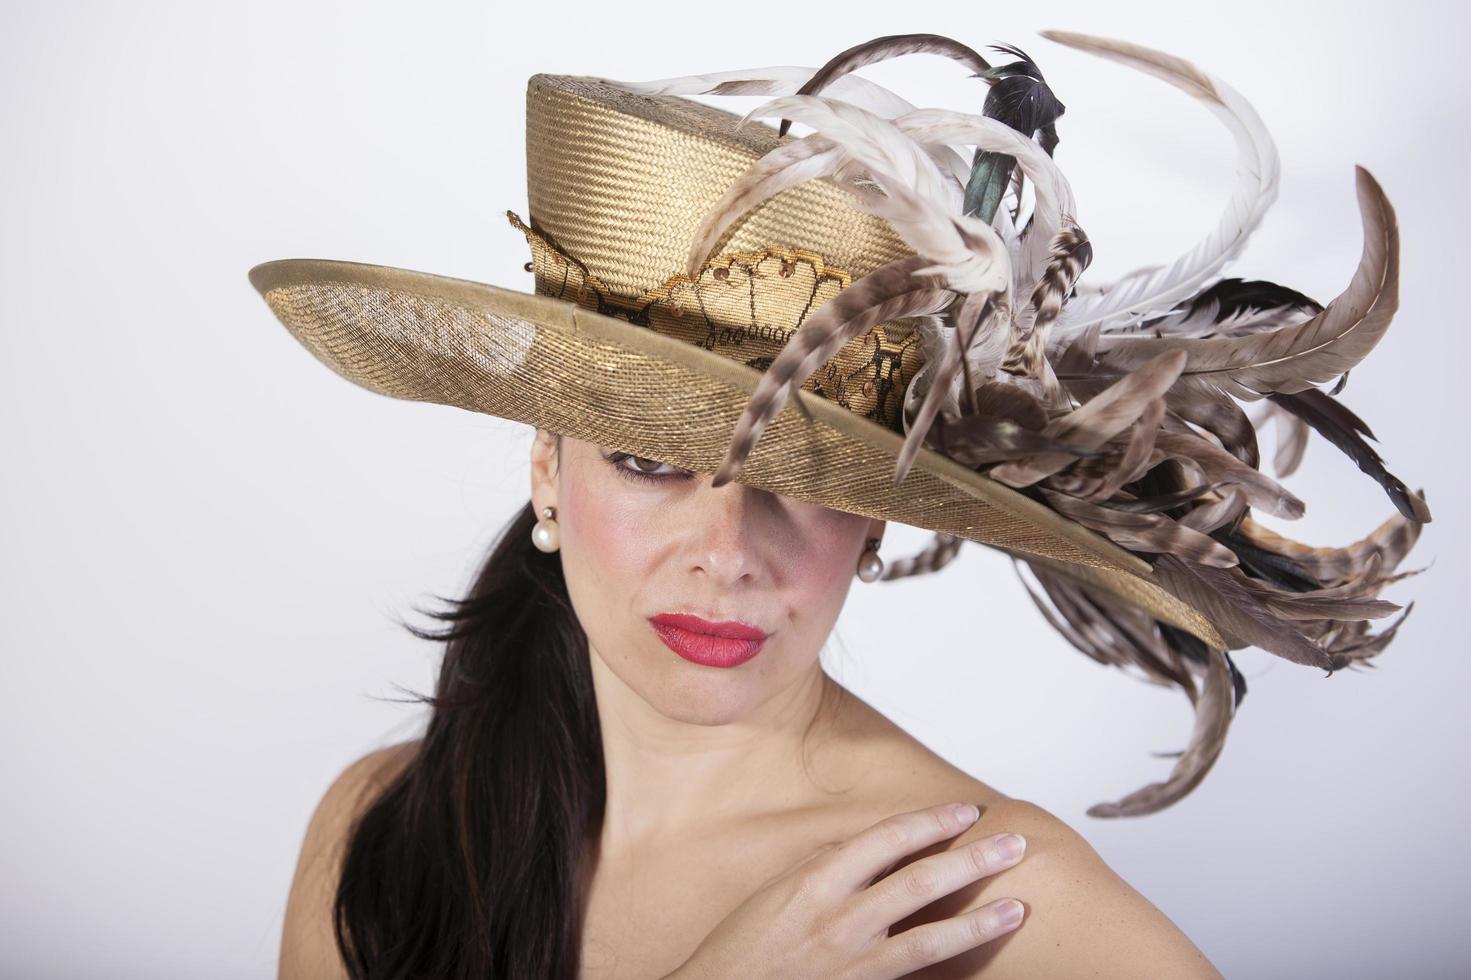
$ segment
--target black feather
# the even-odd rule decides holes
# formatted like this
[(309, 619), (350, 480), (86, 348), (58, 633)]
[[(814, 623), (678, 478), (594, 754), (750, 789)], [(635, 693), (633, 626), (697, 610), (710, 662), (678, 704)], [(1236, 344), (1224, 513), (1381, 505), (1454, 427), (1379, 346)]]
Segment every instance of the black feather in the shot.
[(1306, 423), (1352, 459), (1362, 471), (1374, 478), (1384, 489), (1401, 514), (1412, 520), (1427, 524), (1431, 519), (1429, 509), (1424, 500), (1410, 493), (1403, 481), (1388, 472), (1378, 452), (1365, 441), (1363, 437), (1376, 438), (1362, 419), (1326, 393), (1316, 388), (1308, 388), (1296, 393), (1271, 393), (1268, 398)]

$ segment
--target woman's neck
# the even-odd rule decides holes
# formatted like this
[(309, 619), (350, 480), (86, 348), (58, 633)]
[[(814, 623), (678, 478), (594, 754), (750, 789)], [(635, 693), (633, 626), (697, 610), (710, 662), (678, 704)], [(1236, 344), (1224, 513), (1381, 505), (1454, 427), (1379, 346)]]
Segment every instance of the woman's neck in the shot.
[(624, 683), (595, 650), (590, 652), (602, 732), (607, 794), (599, 844), (603, 854), (626, 854), (674, 838), (685, 839), (717, 833), (722, 824), (745, 822), (760, 814), (788, 811), (812, 804), (822, 793), (823, 758), (831, 757), (851, 725), (849, 710), (857, 700), (816, 666), (754, 707), (741, 706), (738, 716), (728, 721), (707, 701), (695, 705), (681, 717), (666, 705), (662, 711)]

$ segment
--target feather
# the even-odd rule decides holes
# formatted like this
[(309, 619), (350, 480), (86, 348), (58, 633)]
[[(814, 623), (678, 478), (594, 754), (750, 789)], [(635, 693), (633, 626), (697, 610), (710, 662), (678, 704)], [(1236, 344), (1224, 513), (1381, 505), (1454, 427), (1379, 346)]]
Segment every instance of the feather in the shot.
[(1054, 509), (1099, 532), (1120, 545), (1139, 551), (1181, 555), (1201, 564), (1219, 567), (1230, 567), (1238, 564), (1238, 558), (1231, 550), (1208, 536), (1178, 523), (1162, 514), (1132, 512), (1098, 505), (1042, 486), (1038, 489)]
[[(1212, 650), (1188, 633), (1155, 620), (1119, 598), (1027, 562), (1030, 569), (1059, 611), (1053, 613), (1022, 576), (1022, 583), (1039, 611), (1070, 643), (1100, 663), (1140, 668), (1146, 681), (1180, 687), (1193, 705), (1197, 720), (1185, 750), (1178, 752), (1174, 767), (1164, 781), (1150, 784), (1113, 803), (1097, 803), (1088, 810), (1091, 817), (1137, 817), (1161, 810), (1184, 797), (1201, 782), (1220, 754), (1229, 725), (1246, 694), (1246, 681), (1225, 650)], [(1198, 691), (1191, 670), (1201, 670), (1206, 677)], [(1012, 555), (1012, 561), (1021, 573), (1021, 563)]]
[(1097, 452), (1052, 439), (1018, 425), (1015, 420), (1007, 418), (990, 418), (979, 415), (966, 415), (953, 422), (937, 420), (934, 429), (936, 436), (930, 443), (936, 450), (962, 464), (977, 469), (986, 465), (1024, 457), (1044, 451), (1065, 452), (1084, 458), (1095, 456)]
[[(1356, 642), (1342, 644), (1338, 649), (1355, 657), (1355, 661), (1365, 660), (1380, 653), (1394, 637), (1400, 627), (1415, 605), (1413, 601), (1406, 605), (1400, 616), (1390, 625), (1373, 636), (1366, 636)], [(1366, 665), (1373, 667), (1372, 663)]]
[(1214, 336), (1240, 336), (1272, 329), (1305, 319), (1322, 311), (1322, 305), (1295, 290), (1267, 281), (1226, 278), (1217, 281), (1192, 298), (1185, 309), (1141, 320), (1137, 323), (1109, 328), (1109, 336), (1141, 335), (1206, 338)]
[(1282, 620), (1262, 603), (1261, 599), (1249, 586), (1247, 577), (1240, 567), (1227, 569), (1208, 566), (1166, 553), (1156, 559), (1153, 569), (1156, 577), (1163, 586), (1195, 607), (1220, 627), (1247, 643), (1297, 663), (1319, 667), (1331, 672), (1347, 665), (1349, 658), (1331, 653), (1308, 640), (1300, 631)]
[(954, 421), (937, 418), (932, 443), (938, 452), (972, 468), (1046, 450), (1068, 453), (1082, 458), (1100, 455), (1084, 447), (1061, 442), (1044, 436), (1041, 431), (1046, 425), (1046, 412), (1040, 403), (1017, 386), (1001, 382), (987, 382), (974, 391), (973, 410)]
[(948, 565), (956, 556), (967, 539), (937, 531), (927, 546), (921, 551), (911, 556), (886, 561), (881, 578), (885, 581), (934, 572)]
[(1063, 225), (1075, 222), (1076, 204), (1071, 186), (1052, 158), (1029, 136), (988, 117), (940, 109), (917, 109), (904, 117), (903, 129), (921, 143), (968, 144), (1013, 158), (1034, 189), (1035, 202), (1031, 221), (1022, 240), (1023, 250), (1017, 262), (1015, 289), (1022, 293), (1034, 288), (1048, 259), (1053, 237)]
[(1125, 490), (1120, 499), (1105, 500), (1100, 505), (1108, 509), (1133, 513), (1151, 513), (1179, 508), (1186, 504), (1218, 489), (1223, 484), (1202, 484), (1170, 493), (1144, 497), (1132, 497)]
[(687, 256), (685, 273), (694, 278), (730, 225), (755, 206), (786, 189), (816, 178), (832, 174), (846, 158), (844, 150), (822, 134), (815, 133), (781, 145), (763, 155), (744, 173), (706, 213), (695, 233)]
[[(982, 131), (978, 138), (1016, 151), (1025, 171), (1034, 170), (1049, 214), (1072, 206), (1071, 192), (1051, 161), (1031, 141), (990, 119), (930, 113), (912, 121), (912, 125), (932, 127), (915, 139), (898, 126), (855, 107), (816, 97), (775, 99), (749, 112), (748, 117), (786, 113), (814, 127), (815, 134), (834, 141), (848, 154), (844, 157), (822, 156), (816, 165), (800, 169), (825, 149), (822, 144), (799, 151), (780, 148), (752, 167), (708, 213), (696, 235), (689, 259), (692, 268), (715, 244), (729, 225), (754, 203), (794, 182), (852, 164), (864, 166), (884, 192), (883, 196), (858, 193), (861, 208), (888, 220), (918, 253), (933, 257), (937, 264), (925, 272), (943, 271), (950, 287), (964, 293), (1001, 292), (1009, 282), (1008, 247), (987, 225), (955, 214), (955, 192), (924, 148), (937, 142), (933, 128), (944, 126)], [(907, 442), (895, 466), (896, 482), (902, 480), (924, 440), (926, 427), (949, 395), (955, 371), (970, 371), (974, 360), (983, 380), (994, 370), (989, 343), (997, 338), (980, 335), (985, 344), (959, 343), (934, 371), (927, 371), (927, 393), (918, 415), (909, 415)], [(1069, 257), (1069, 268), (1080, 268), (1080, 249)], [(1057, 289), (1054, 283), (1039, 291), (1039, 303)], [(972, 322), (956, 334), (975, 339)], [(1050, 368), (1037, 364), (1040, 375), (1051, 382)], [(983, 300), (970, 306), (971, 313), (987, 308)], [(1046, 335), (1044, 329), (1032, 344), (1039, 347)]]
[[(939, 168), (925, 149), (891, 122), (856, 107), (815, 95), (774, 99), (750, 111), (749, 117), (785, 112), (813, 126), (824, 137), (835, 141), (854, 162), (864, 167), (883, 191), (882, 195), (852, 188), (862, 209), (886, 219), (918, 254), (933, 259), (934, 265), (918, 271), (922, 274), (943, 273), (947, 287), (963, 293), (1005, 291), (1010, 281), (1005, 245), (987, 224), (958, 214), (958, 188)], [(727, 211), (719, 204), (711, 212)], [(717, 213), (714, 226), (724, 219)]]
[(1295, 588), (1284, 588), (1268, 581), (1243, 575), (1240, 584), (1258, 600), (1263, 610), (1314, 638), (1317, 645), (1343, 661), (1332, 669), (1351, 664), (1356, 659), (1342, 649), (1340, 620), (1360, 621), (1385, 617), (1402, 607), (1373, 597), (1389, 579), (1377, 573), (1383, 558), (1376, 556), (1369, 563), (1361, 580), (1348, 582), (1336, 587), (1318, 588), (1300, 591)]
[[(885, 120), (855, 106), (823, 98), (806, 96), (772, 100), (750, 111), (746, 118), (788, 113), (841, 144), (856, 163), (888, 172), (890, 179), (879, 183), (892, 195), (897, 180), (947, 214), (957, 213), (960, 192), (933, 160), (933, 149), (964, 141), (1013, 156), (1034, 185), (1038, 201), (1023, 249), (1026, 263), (1035, 268), (1045, 260), (1051, 236), (1065, 219), (1070, 221), (1075, 205), (1070, 187), (1050, 157), (1030, 139), (999, 122), (983, 117), (932, 109), (916, 110), (896, 120)], [(714, 208), (699, 233), (697, 248), (707, 250), (723, 228), (740, 215), (732, 213), (732, 201), (747, 197), (747, 184), (765, 179), (772, 167), (752, 167)], [(918, 252), (925, 248), (912, 238), (924, 230), (911, 227), (908, 232), (896, 227)], [(869, 207), (870, 211), (891, 219), (897, 216), (895, 209)], [(972, 226), (985, 229), (974, 234), (993, 235), (989, 224), (968, 219)], [(908, 147), (899, 134), (910, 136)]]
[[(1211, 648), (1193, 634), (1167, 623), (1159, 622), (1159, 627), (1162, 634), (1181, 657), (1189, 660), (1203, 668), (1207, 666), (1212, 653)], [(1247, 693), (1247, 682), (1228, 651), (1219, 649), (1218, 653), (1225, 662), (1231, 677), (1235, 707), (1238, 711)], [(1167, 755), (1177, 757), (1183, 753), (1154, 753), (1160, 756)], [(1192, 705), (1198, 703), (1196, 698), (1191, 697)]]
[(1247, 414), (1231, 397), (1209, 382), (1184, 374), (1166, 395), (1167, 406), (1174, 420), (1187, 422), (1206, 431), (1226, 450), (1249, 467), (1258, 468), (1260, 459), (1256, 430)]
[(1066, 340), (1096, 321), (1107, 327), (1132, 322), (1142, 315), (1157, 311), (1195, 293), (1206, 280), (1239, 254), (1279, 192), (1280, 164), (1276, 147), (1259, 116), (1247, 100), (1227, 84), (1180, 58), (1128, 42), (1071, 32), (1045, 30), (1039, 33), (1051, 40), (1119, 62), (1162, 79), (1202, 102), (1228, 127), (1237, 145), (1237, 182), (1222, 219), (1211, 233), (1173, 262), (1108, 285), (1105, 291), (1078, 297), (1064, 312), (1057, 329), (1058, 336)]
[[(841, 52), (812, 74), (796, 93), (800, 95), (815, 94), (845, 78), (850, 77), (850, 73), (867, 65), (913, 53), (939, 54), (952, 59), (971, 69), (975, 78), (991, 67), (981, 55), (962, 43), (940, 35), (919, 33), (878, 37), (851, 47)], [(782, 117), (778, 131), (780, 135), (786, 135), (791, 120)]]
[(770, 421), (779, 414), (792, 392), (849, 340), (865, 333), (877, 324), (904, 317), (935, 312), (952, 302), (955, 294), (943, 288), (940, 279), (916, 270), (929, 261), (922, 256), (908, 256), (895, 260), (858, 279), (822, 305), (797, 328), (764, 373), (736, 425), (725, 457), (711, 481), (716, 488), (733, 479)]
[(895, 181), (949, 210), (958, 212), (960, 190), (953, 179), (942, 171), (928, 152), (898, 127), (895, 122), (843, 101), (822, 96), (794, 95), (771, 99), (751, 109), (741, 121), (785, 114), (812, 127), (815, 131), (839, 144), (856, 163), (869, 170), (886, 192)]
[(1327, 596), (1294, 595), (1285, 597), (1263, 599), (1267, 608), (1282, 618), (1307, 620), (1329, 618), (1375, 619), (1390, 615), (1403, 607), (1387, 600), (1342, 598)]
[[(967, 364), (968, 352), (977, 347), (989, 350), (995, 357), (994, 363), (999, 363), (1004, 332), (990, 325), (1005, 317), (1005, 307), (996, 305), (992, 293), (978, 292), (967, 295), (961, 305), (954, 334), (955, 344), (947, 346), (940, 362), (935, 369), (931, 385), (912, 422), (908, 423), (905, 439), (897, 456), (893, 479), (895, 484), (901, 483), (911, 467), (941, 406), (943, 397), (960, 366)], [(984, 338), (979, 345), (976, 338)]]
[(1364, 244), (1360, 262), (1350, 285), (1319, 314), (1304, 322), (1246, 336), (1191, 339), (1101, 336), (1097, 360), (1106, 373), (1124, 370), (1167, 349), (1188, 351), (1189, 360), (1182, 374), (1251, 401), (1273, 392), (1296, 393), (1349, 370), (1370, 352), (1384, 334), (1398, 306), (1398, 235), (1394, 211), (1377, 182), (1364, 167), (1356, 167), (1358, 193), (1364, 229)]
[(992, 358), (991, 368), (1001, 360), (1003, 331), (992, 325), (1005, 314), (1005, 308), (998, 308), (989, 293), (971, 293), (962, 300), (954, 331), (955, 343), (947, 345), (934, 372), (929, 388), (912, 419), (906, 418), (905, 437), (894, 465), (894, 483), (902, 483), (924, 443), (952, 381), (964, 365), (968, 365), (972, 350), (979, 350)]
[(1362, 471), (1370, 475), (1383, 487), (1398, 510), (1408, 518), (1424, 523), (1431, 521), (1429, 509), (1422, 499), (1411, 494), (1403, 482), (1388, 472), (1379, 454), (1360, 437), (1375, 438), (1365, 422), (1326, 393), (1313, 387), (1294, 393), (1276, 393), (1268, 396), (1275, 404), (1318, 432), (1352, 459)]
[(1418, 539), (1423, 524), (1396, 513), (1364, 538), (1345, 547), (1317, 547), (1299, 544), (1246, 517), (1232, 537), (1231, 545), (1239, 554), (1251, 547), (1258, 553), (1253, 561), (1268, 563), (1305, 581), (1327, 585), (1338, 584), (1361, 577), (1372, 559), (1377, 556), (1386, 571), (1392, 571), (1403, 561)]
[[(979, 386), (973, 393), (971, 404), (974, 413), (979, 416), (990, 417), (1002, 417), (1015, 420), (1027, 429), (1038, 432), (1046, 426), (1048, 419), (1046, 411), (1042, 404), (1014, 385), (992, 381)], [(1078, 446), (1078, 451), (1085, 452)]]
[[(1180, 351), (1165, 352), (1145, 363), (1077, 409), (1050, 423), (1044, 431), (1046, 436), (1095, 449), (1137, 420), (1150, 401), (1161, 396), (1176, 379), (1186, 359)], [(1005, 463), (990, 471), (992, 478), (1014, 487), (1028, 486), (1072, 463), (1072, 458), (1060, 453), (1044, 453), (1031, 460)]]
[[(722, 96), (781, 96), (796, 94), (817, 69), (797, 66), (771, 66), (712, 73), (671, 77), (644, 81), (632, 81), (598, 78), (601, 82), (632, 92), (645, 95), (680, 95), (703, 94)], [(836, 80), (829, 88), (829, 95), (886, 117), (898, 116), (915, 109), (914, 105), (891, 90), (862, 76), (851, 75)]]
[(1280, 480), (1297, 471), (1302, 461), (1312, 430), (1302, 419), (1278, 405), (1275, 399), (1281, 396), (1273, 395), (1267, 405), (1267, 411), (1258, 422), (1258, 426), (1269, 419), (1276, 421), (1278, 435), (1276, 451), (1273, 460), (1273, 467), (1276, 475)]
[[(1224, 526), (1234, 524), (1245, 514), (1248, 506), (1247, 497), (1239, 487), (1230, 487), (1218, 500), (1195, 507), (1179, 518), (1180, 523), (1204, 533), (1212, 533)], [(1238, 550), (1238, 558), (1242, 558)]]
[[(1140, 670), (1145, 681), (1180, 687), (1194, 706), (1196, 721), (1191, 738), (1165, 781), (1148, 785), (1116, 802), (1096, 804), (1087, 811), (1094, 817), (1135, 816), (1158, 811), (1180, 800), (1199, 784), (1220, 754), (1229, 725), (1246, 694), (1246, 682), (1225, 650), (1211, 650), (1192, 635), (1154, 619), (1115, 596), (1030, 563), (1026, 563), (1058, 610), (1055, 614), (1021, 577), (1030, 598), (1054, 628), (1078, 649), (1101, 663)], [(1191, 672), (1197, 668), (1206, 676), (1199, 690)], [(1022, 561), (1012, 556), (1019, 573)]]
[(1200, 697), (1195, 705), (1195, 723), (1187, 748), (1182, 752), (1170, 774), (1164, 781), (1147, 785), (1114, 802), (1096, 804), (1088, 808), (1087, 814), (1096, 817), (1138, 816), (1158, 811), (1181, 799), (1200, 783), (1219, 757), (1235, 710), (1233, 699), (1233, 669), (1228, 667), (1225, 651), (1210, 650)]
[(1258, 470), (1243, 463), (1233, 455), (1190, 432), (1161, 431), (1156, 435), (1155, 454), (1157, 458), (1175, 458), (1186, 462), (1199, 469), (1206, 479), (1237, 485), (1243, 490), (1251, 504), (1281, 518), (1298, 519), (1305, 513), (1305, 504), (1287, 489)]
[[(1157, 628), (1154, 620), (1137, 607), (1115, 601), (1107, 593), (1086, 587), (1076, 579), (1053, 572), (1038, 564), (1011, 555), (1019, 577), (1034, 603), (1051, 625), (1080, 651), (1101, 664), (1126, 669), (1137, 668), (1142, 679), (1157, 684), (1182, 686), (1193, 700), (1195, 696), (1193, 679)], [(1025, 563), (1058, 612), (1053, 612), (1030, 587), (1020, 569)]]
[(983, 293), (1006, 298), (1002, 304), (1010, 309), (1011, 267), (1007, 248), (990, 226), (973, 217), (965, 216), (937, 201), (913, 192), (906, 185), (885, 185), (886, 196), (864, 200), (863, 210), (883, 218), (920, 254), (931, 256), (935, 263), (931, 271), (943, 273), (950, 287), (966, 294)]
[(883, 217), (912, 244), (917, 253), (936, 260), (919, 272), (942, 275), (945, 285), (966, 297), (959, 305), (954, 327), (955, 345), (946, 345), (939, 363), (930, 373), (929, 388), (914, 419), (907, 421), (906, 435), (895, 464), (894, 482), (902, 482), (925, 440), (931, 422), (950, 393), (952, 382), (958, 372), (966, 372), (966, 391), (973, 390), (974, 382), (970, 375), (973, 364), (981, 378), (989, 378), (999, 363), (1009, 337), (998, 325), (1008, 322), (1010, 307), (1010, 272), (1005, 246), (988, 226), (973, 218), (955, 214), (897, 184), (889, 184), (887, 197), (873, 199), (866, 210)]
[(1045, 354), (1051, 327), (1062, 309), (1064, 302), (1074, 283), (1092, 261), (1092, 247), (1085, 233), (1075, 225), (1062, 227), (1052, 239), (1050, 256), (1043, 273), (1036, 282), (1030, 301), (1019, 322), (1001, 369), (1011, 373), (1034, 378), (1046, 375)]
[[(1259, 462), (1256, 431), (1249, 417), (1232, 398), (1208, 382), (1183, 374), (1164, 395), (1168, 412), (1162, 422), (1178, 430), (1185, 430), (1185, 421), (1203, 429), (1229, 452), (1248, 466), (1255, 468)], [(1109, 376), (1095, 377), (1081, 371), (1079, 360), (1083, 355), (1074, 348), (1070, 348), (1071, 363), (1059, 365), (1058, 376), (1078, 398), (1090, 398), (1114, 381)]]
[[(1068, 341), (1049, 345), (1049, 357), (1053, 358), (1056, 374), (1060, 379), (1085, 383), (1091, 380), (1096, 364), (1097, 347), (1101, 333), (1101, 325), (1094, 324)], [(1075, 294), (1080, 285), (1075, 283)]]
[(1166, 410), (1164, 398), (1158, 398), (1149, 402), (1133, 427), (1124, 451), (1113, 468), (1101, 478), (1098, 484), (1087, 496), (1098, 501), (1107, 501), (1125, 485), (1140, 479), (1152, 464), (1151, 458), (1160, 423)]
[[(1066, 109), (1047, 84), (1038, 66), (1025, 52), (1013, 45), (993, 46), (1021, 60), (990, 68), (980, 75), (992, 82), (983, 105), (983, 115), (995, 119), (1030, 139), (1039, 132), (1042, 150), (1050, 157), (1059, 141), (1055, 123)], [(1012, 181), (1015, 159), (1004, 153), (977, 147), (972, 162), (972, 170), (966, 185), (963, 212), (976, 215), (989, 222), (997, 212), (1004, 193)], [(1052, 233), (1044, 229), (1040, 236), (1045, 239)]]
[[(1039, 187), (1039, 205), (1047, 215), (1074, 207), (1071, 190), (1051, 160), (1032, 146), (1029, 154), (1015, 133), (989, 120), (929, 109), (916, 110), (891, 121), (915, 145), (906, 147), (884, 128), (870, 134), (863, 129), (875, 127), (870, 115), (827, 99), (816, 102), (832, 113), (827, 117), (814, 110), (803, 119), (819, 131), (777, 146), (753, 163), (707, 212), (693, 238), (686, 266), (688, 275), (698, 269), (728, 228), (751, 208), (790, 187), (812, 179), (838, 174), (844, 167), (874, 159), (866, 154), (855, 155), (847, 146), (854, 139), (866, 139), (876, 145), (892, 140), (891, 154), (928, 155), (947, 183), (954, 183), (945, 195), (958, 201), (960, 192), (953, 168), (960, 158), (947, 144), (977, 128), (965, 120), (980, 120), (981, 142), (1024, 154), (1024, 169)], [(778, 99), (753, 108), (742, 121), (783, 111)], [(846, 142), (837, 145), (828, 136), (836, 126)], [(891, 159), (885, 168), (893, 173), (903, 169)]]

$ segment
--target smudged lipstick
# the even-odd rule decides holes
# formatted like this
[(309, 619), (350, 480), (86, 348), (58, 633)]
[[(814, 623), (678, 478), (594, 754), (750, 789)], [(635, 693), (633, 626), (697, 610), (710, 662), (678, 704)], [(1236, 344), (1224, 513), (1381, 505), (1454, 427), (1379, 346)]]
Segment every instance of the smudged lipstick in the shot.
[(691, 662), (713, 667), (735, 667), (753, 658), (762, 649), (768, 634), (759, 628), (736, 621), (711, 622), (695, 615), (675, 613), (664, 613), (649, 618), (653, 630), (670, 649)]

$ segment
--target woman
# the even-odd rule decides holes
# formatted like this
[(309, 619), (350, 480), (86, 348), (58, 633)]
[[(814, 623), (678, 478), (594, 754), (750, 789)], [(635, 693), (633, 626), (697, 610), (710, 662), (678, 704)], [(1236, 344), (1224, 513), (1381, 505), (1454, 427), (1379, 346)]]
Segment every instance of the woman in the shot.
[[(538, 430), (532, 449), (532, 503), (511, 524), (481, 574), (442, 665), (436, 709), (425, 738), (373, 753), (339, 776), (314, 815), (290, 894), (281, 957), (282, 978), (369, 975), (371, 965), (394, 962), (394, 944), (437, 940), (417, 960), (417, 976), (458, 976), (479, 923), (490, 922), (496, 976), (568, 976), (574, 939), (585, 978), (692, 976), (745, 977), (1022, 976), (1220, 976), (1174, 924), (1110, 870), (1083, 838), (1041, 807), (1006, 796), (947, 763), (823, 673), (818, 656), (843, 606), (868, 538), (882, 538), (885, 524), (734, 483), (716, 488), (704, 477)], [(769, 634), (764, 641), (702, 645), (684, 629), (649, 621), (668, 613), (747, 623)], [(459, 853), (403, 853), (394, 842), (454, 842), (459, 807), (481, 833), (467, 842), (479, 877), (466, 877)], [(365, 950), (356, 975), (345, 971), (333, 931), (334, 904)], [(546, 506), (555, 509), (561, 561), (534, 549), (531, 520)], [(792, 868), (835, 841), (816, 889), (798, 894)], [(935, 947), (916, 948), (895, 934), (939, 923)], [(1006, 899), (1020, 899), (1027, 913), (1020, 927), (999, 920)], [(1026, 858), (1003, 856), (998, 842), (1011, 833), (1024, 838)], [(973, 823), (947, 814), (949, 803), (972, 803), (982, 811)], [(344, 834), (363, 809), (367, 820), (348, 850)], [(349, 877), (339, 900), (334, 891), (343, 850)], [(536, 747), (518, 759), (496, 748), (507, 742)], [(918, 864), (862, 888), (893, 860), (901, 867)]]
[[(1245, 685), (1226, 651), (1249, 644), (1331, 672), (1377, 654), (1398, 623), (1370, 637), (1367, 622), (1399, 608), (1376, 598), (1430, 513), (1355, 435), (1368, 427), (1315, 385), (1348, 371), (1382, 336), (1396, 305), (1398, 239), (1389, 202), (1367, 171), (1358, 171), (1366, 250), (1351, 288), (1326, 308), (1275, 283), (1213, 280), (1275, 196), (1276, 151), (1241, 96), (1183, 60), (1121, 42), (1048, 31), (1047, 37), (1141, 67), (1211, 105), (1238, 135), (1239, 187), (1221, 227), (1183, 260), (1095, 289), (1078, 281), (1092, 254), (1066, 183), (1050, 159), (1062, 108), (1029, 58), (995, 68), (959, 42), (929, 34), (879, 38), (843, 52), (820, 69), (762, 69), (639, 83), (537, 74), (527, 87), (529, 225), (509, 215), (532, 249), (536, 294), (382, 267), (307, 259), (263, 263), (250, 278), (291, 334), (341, 376), (391, 397), (439, 402), (533, 424), (530, 502), (505, 529), (466, 598), (444, 614), (446, 652), (424, 737), (365, 756), (337, 778), (314, 813), (292, 886), (282, 947), (282, 977), (581, 977), (1218, 976), (1199, 951), (1064, 823), (953, 768), (822, 673), (818, 656), (856, 576), (866, 582), (941, 569), (964, 539), (995, 546), (1026, 562), (1056, 609), (1039, 608), (1084, 653), (1181, 687), (1197, 709), (1196, 731), (1168, 777), (1088, 813), (1136, 817), (1178, 802), (1210, 769)], [(1308, 548), (1256, 525), (1248, 507), (1293, 518), (1303, 503), (1259, 470), (1255, 427), (1234, 401), (1269, 396), (1298, 456), (1310, 428), (1325, 435), (1382, 483), (1400, 513), (1348, 548)], [(993, 86), (984, 117), (919, 109), (849, 72), (915, 50), (956, 58)], [(763, 114), (807, 121), (815, 132), (793, 140), (678, 95), (777, 94)], [(879, 548), (889, 519), (935, 531), (933, 547), (885, 566)], [(1017, 174), (1035, 190), (1025, 219)]]

